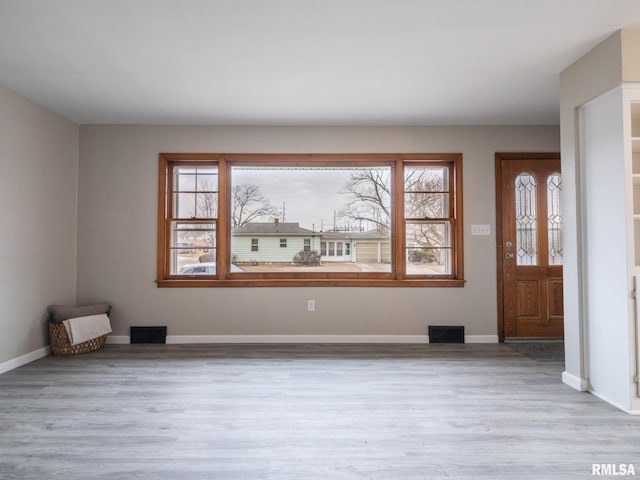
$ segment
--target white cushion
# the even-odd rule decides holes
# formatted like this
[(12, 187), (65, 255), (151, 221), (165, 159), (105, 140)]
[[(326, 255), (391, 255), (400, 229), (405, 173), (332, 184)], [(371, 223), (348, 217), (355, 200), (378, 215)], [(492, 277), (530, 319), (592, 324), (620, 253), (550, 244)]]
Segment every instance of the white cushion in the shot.
[(105, 314), (93, 315), (73, 318), (63, 321), (66, 330), (70, 340), (71, 345), (76, 345), (112, 332), (109, 317)]

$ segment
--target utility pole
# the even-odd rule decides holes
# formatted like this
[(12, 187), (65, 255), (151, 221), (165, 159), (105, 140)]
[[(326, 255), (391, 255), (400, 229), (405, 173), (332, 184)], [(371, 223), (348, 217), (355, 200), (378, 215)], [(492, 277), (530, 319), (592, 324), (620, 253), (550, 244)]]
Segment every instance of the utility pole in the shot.
[(285, 223), (286, 215), (286, 205), (284, 201), (283, 200), (282, 207), (282, 222)]

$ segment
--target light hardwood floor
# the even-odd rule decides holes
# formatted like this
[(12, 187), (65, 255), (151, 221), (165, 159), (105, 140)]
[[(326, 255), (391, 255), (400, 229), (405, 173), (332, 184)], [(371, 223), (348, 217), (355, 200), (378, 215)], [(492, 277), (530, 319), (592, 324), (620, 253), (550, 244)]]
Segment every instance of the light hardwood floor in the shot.
[(286, 479), (558, 479), (591, 478), (592, 463), (633, 464), (640, 477), (640, 419), (619, 411), (587, 393), (579, 393), (561, 383), (562, 363), (533, 361), (502, 345), (110, 345), (100, 351), (67, 359), (47, 357), (0, 376), (0, 480), (93, 479), (117, 480)]

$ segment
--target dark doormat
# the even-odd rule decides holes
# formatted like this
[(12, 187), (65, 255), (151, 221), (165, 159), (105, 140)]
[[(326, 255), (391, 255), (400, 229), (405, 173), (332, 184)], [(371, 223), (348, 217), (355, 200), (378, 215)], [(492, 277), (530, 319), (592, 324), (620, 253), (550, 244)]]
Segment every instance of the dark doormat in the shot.
[(507, 346), (513, 350), (533, 360), (544, 362), (564, 362), (564, 342), (560, 341), (521, 341), (516, 342), (505, 342), (505, 346)]

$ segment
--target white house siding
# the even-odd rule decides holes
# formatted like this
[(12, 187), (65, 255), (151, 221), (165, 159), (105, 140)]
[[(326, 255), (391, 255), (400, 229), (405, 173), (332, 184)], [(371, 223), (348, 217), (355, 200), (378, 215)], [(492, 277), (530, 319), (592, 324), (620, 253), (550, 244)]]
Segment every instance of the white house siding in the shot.
[[(232, 262), (238, 264), (255, 262), (262, 263), (291, 263), (294, 256), (304, 248), (304, 238), (311, 239), (311, 250), (319, 250), (319, 239), (315, 237), (289, 236), (247, 236), (244, 235), (240, 236), (232, 236), (231, 246)], [(251, 251), (251, 239), (258, 239), (258, 252)], [(287, 247), (280, 247), (280, 241), (283, 237), (287, 239)]]

